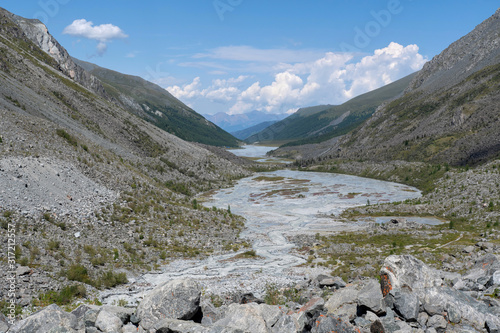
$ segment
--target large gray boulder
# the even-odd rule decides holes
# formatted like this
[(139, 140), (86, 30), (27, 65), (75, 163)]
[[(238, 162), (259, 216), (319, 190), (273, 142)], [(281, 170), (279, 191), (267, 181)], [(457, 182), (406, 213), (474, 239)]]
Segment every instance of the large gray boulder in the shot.
[(57, 332), (78, 333), (76, 332), (83, 327), (78, 326), (78, 321), (75, 315), (65, 312), (56, 305), (52, 304), (25, 319), (18, 322), (11, 326), (8, 333), (31, 333), (36, 332), (53, 333)]
[(416, 258), (410, 255), (391, 255), (385, 259), (380, 275), (381, 275), (381, 289), (384, 297), (394, 288), (398, 289), (419, 290), (440, 286), (443, 284), (440, 273), (436, 270), (432, 269)]
[(158, 321), (164, 319), (173, 319), (188, 320), (193, 318), (199, 310), (200, 306), (201, 287), (195, 281), (188, 279), (179, 279), (170, 281), (160, 285), (147, 294), (137, 308), (137, 316), (140, 320), (140, 324), (143, 329), (148, 330)]
[(377, 280), (369, 280), (367, 284), (361, 289), (358, 295), (358, 305), (367, 308), (378, 315), (384, 314), (385, 307), (383, 303), (383, 295), (381, 291), (380, 284)]
[(237, 329), (247, 332), (258, 333), (267, 333), (272, 332), (272, 328), (284, 314), (278, 306), (273, 306), (262, 304), (251, 303), (249, 304), (232, 304), (228, 306), (224, 317), (213, 324), (214, 327), (223, 327)]
[(113, 313), (109, 312), (104, 309), (102, 309), (99, 313), (96, 320), (95, 325), (101, 332), (108, 333), (113, 333), (121, 331), (121, 327), (123, 326), (123, 322), (118, 316)]
[(360, 292), (357, 285), (350, 285), (342, 289), (336, 290), (327, 301), (324, 306), (328, 313), (340, 317), (348, 317), (350, 321), (356, 316), (357, 310), (357, 306), (358, 296)]
[(394, 294), (394, 309), (407, 321), (417, 321), (419, 312), (420, 304), (419, 300), (416, 294), (409, 291), (405, 289), (402, 290), (398, 289), (394, 289), (390, 292)]
[(358, 333), (359, 331), (353, 326), (348, 322), (344, 321), (340, 318), (329, 315), (325, 316), (320, 316), (317, 321), (315, 326), (314, 324), (311, 330), (311, 333), (328, 333), (332, 332), (343, 333)]
[[(496, 325), (500, 325), (500, 319), (497, 313), (493, 313), (487, 305), (456, 289), (443, 286), (439, 271), (430, 268), (422, 262), (412, 256), (406, 255), (402, 256), (389, 256), (385, 261), (381, 271), (381, 285), (383, 294), (388, 298), (392, 298), (394, 308), (407, 320), (415, 320), (414, 312), (417, 306), (416, 299), (422, 304), (423, 308), (430, 317), (437, 316), (431, 321), (432, 325), (427, 322), (428, 327), (442, 330), (443, 322), (439, 316), (446, 315), (446, 321), (463, 325), (469, 325), (479, 330), (484, 329), (486, 322)], [(486, 275), (494, 273), (496, 257), (488, 255), (485, 259), (477, 264), (473, 271), (477, 271), (480, 265), (485, 267)], [(473, 274), (478, 276), (483, 274)]]

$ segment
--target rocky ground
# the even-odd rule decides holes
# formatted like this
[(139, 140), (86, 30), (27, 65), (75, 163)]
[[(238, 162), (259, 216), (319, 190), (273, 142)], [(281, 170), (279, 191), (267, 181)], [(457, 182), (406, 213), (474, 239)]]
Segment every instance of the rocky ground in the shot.
[(293, 287), (279, 290), (270, 288), (263, 299), (255, 298), (251, 293), (235, 295), (230, 304), (226, 305), (218, 299), (206, 297), (198, 283), (188, 279), (168, 281), (152, 290), (136, 308), (109, 306), (81, 305), (70, 313), (64, 311), (54, 304), (9, 327), (7, 318), (1, 318), (0, 329), (11, 333), (60, 331), (69, 332), (208, 332), (249, 332), (253, 333), (276, 332), (425, 332), (500, 332), (500, 303), (497, 298), (500, 291), (500, 261), (497, 255), (479, 251), (474, 264), (464, 275), (448, 273), (431, 268), (411, 255), (394, 255), (386, 257), (380, 270), (380, 280), (368, 278), (357, 279), (348, 284), (339, 277), (322, 275)]

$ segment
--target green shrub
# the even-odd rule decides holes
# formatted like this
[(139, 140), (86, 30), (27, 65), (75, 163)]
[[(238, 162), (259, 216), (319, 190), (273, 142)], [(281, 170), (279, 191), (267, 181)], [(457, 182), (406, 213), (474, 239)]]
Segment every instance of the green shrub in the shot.
[(95, 287), (100, 288), (112, 288), (119, 285), (124, 284), (128, 282), (128, 280), (125, 273), (115, 273), (111, 271), (106, 271), (108, 272), (104, 272), (94, 284)]
[(75, 297), (86, 297), (86, 290), (85, 286), (81, 285), (73, 285), (65, 287), (58, 292), (54, 291), (49, 291), (45, 293), (39, 295), (39, 299), (34, 301), (33, 304), (36, 306), (47, 306), (54, 303), (60, 306), (65, 305), (71, 304)]
[(90, 282), (92, 282), (88, 274), (86, 267), (80, 264), (73, 264), (66, 270), (65, 275), (69, 280), (73, 281), (77, 281), (89, 284), (93, 284)]
[(73, 146), (77, 147), (78, 145), (78, 143), (75, 137), (74, 137), (68, 133), (63, 129), (57, 129), (56, 132), (57, 135), (64, 139), (70, 144)]

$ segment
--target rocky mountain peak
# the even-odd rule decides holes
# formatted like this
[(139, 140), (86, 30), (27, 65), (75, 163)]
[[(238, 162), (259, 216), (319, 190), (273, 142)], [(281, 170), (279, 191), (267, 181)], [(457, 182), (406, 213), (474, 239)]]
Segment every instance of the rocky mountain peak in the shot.
[(50, 34), (48, 29), (42, 22), (37, 19), (27, 19), (9, 12), (4, 9), (0, 8), (2, 15), (10, 20), (19, 27), (24, 36), (55, 60), (58, 65), (60, 71), (67, 76), (82, 85), (88, 89), (93, 91), (103, 97), (110, 99), (107, 95), (101, 83), (97, 78), (86, 71), (80, 66), (74, 62), (64, 47), (62, 47), (56, 39)]
[(423, 68), (409, 85), (407, 92), (417, 89), (434, 90), (450, 87), (460, 82), (468, 76), (485, 67), (496, 64), (500, 61), (500, 9), (498, 9), (495, 14), (480, 24), (472, 31), (452, 44), (441, 53), (425, 64)]

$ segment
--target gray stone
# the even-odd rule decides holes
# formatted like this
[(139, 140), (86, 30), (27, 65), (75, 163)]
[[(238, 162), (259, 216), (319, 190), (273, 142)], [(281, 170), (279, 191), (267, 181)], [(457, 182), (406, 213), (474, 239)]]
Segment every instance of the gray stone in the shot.
[(423, 312), (419, 313), (417, 321), (418, 322), (420, 326), (424, 327), (427, 326), (427, 323), (429, 316), (426, 312)]
[(316, 325), (313, 325), (312, 330), (311, 328), (311, 333), (328, 333), (332, 332), (341, 333), (357, 333), (352, 325), (348, 322), (344, 321), (340, 318), (329, 315), (325, 316), (322, 316), (317, 319)]
[(96, 320), (95, 327), (96, 327), (101, 331), (107, 333), (113, 333), (121, 331), (121, 327), (123, 326), (123, 322), (122, 321), (119, 317), (114, 314), (102, 309), (99, 313)]
[(225, 317), (215, 322), (212, 326), (222, 327), (226, 327), (243, 330), (244, 331), (250, 331), (253, 333), (268, 333), (271, 329), (278, 321), (283, 314), (278, 306), (273, 306), (262, 304), (251, 303), (249, 304), (230, 304), (227, 308), (225, 315)]
[(52, 304), (25, 319), (18, 322), (11, 326), (8, 333), (15, 333), (52, 332), (65, 332), (72, 333), (78, 331), (78, 322), (74, 314), (63, 312), (56, 304)]
[(415, 294), (408, 291), (406, 289), (402, 290), (394, 290), (390, 292), (394, 294), (394, 307), (397, 312), (407, 321), (416, 321), (418, 317), (419, 311), (419, 299)]
[(435, 315), (431, 317), (430, 317), (427, 322), (427, 326), (431, 328), (435, 328), (436, 330), (445, 329), (447, 325), (447, 322), (445, 318), (441, 315)]
[(21, 266), (16, 269), (16, 275), (18, 276), (22, 276), (27, 275), (31, 273), (31, 268), (26, 266)]
[(464, 247), (462, 250), (462, 252), (470, 254), (471, 253), (475, 250), (475, 247), (471, 245), (470, 246)]
[(357, 300), (359, 291), (354, 284), (345, 288), (335, 291), (325, 304), (324, 306), (328, 313), (333, 313), (342, 306), (349, 303), (353, 304), (357, 304)]
[(366, 307), (372, 311), (377, 314), (383, 314), (384, 312), (385, 306), (383, 302), (383, 297), (380, 286), (379, 282), (375, 280), (370, 280), (361, 290), (358, 295), (358, 305)]
[(130, 319), (132, 315), (134, 315), (135, 310), (134, 309), (116, 306), (112, 306), (106, 305), (101, 309), (116, 316), (121, 320), (123, 324), (130, 322)]
[(357, 325), (355, 326), (364, 327), (362, 328), (371, 326), (372, 323), (373, 322), (362, 317), (358, 317), (354, 319), (354, 323)]
[(9, 326), (9, 324), (7, 318), (2, 314), (4, 313), (0, 313), (0, 333), (4, 333), (8, 330)]
[(416, 258), (410, 255), (391, 255), (385, 259), (381, 271), (381, 285), (383, 296), (387, 295), (393, 288), (400, 289), (408, 287), (411, 290), (430, 288), (443, 285), (442, 284), (441, 274), (436, 270), (432, 269)]
[(461, 319), (461, 313), (460, 311), (455, 305), (451, 304), (448, 303), (446, 306), (447, 318), (450, 322), (455, 324), (460, 323)]
[(137, 309), (136, 315), (140, 320), (140, 326), (147, 330), (151, 328), (154, 323), (161, 319), (175, 319), (188, 320), (194, 317), (199, 310), (200, 297), (201, 293), (201, 288), (199, 284), (189, 279), (180, 279), (167, 282), (158, 286), (145, 296), (143, 300), (139, 305)]
[(366, 316), (365, 314), (365, 319), (369, 320), (371, 322), (376, 322), (374, 321), (379, 320), (379, 317), (374, 313), (370, 311), (367, 311)]
[(486, 320), (485, 325), (489, 333), (500, 333), (500, 324), (496, 321), (489, 319), (490, 320)]
[(496, 287), (500, 286), (500, 270), (496, 270), (492, 275), (489, 281), (488, 282), (488, 286), (492, 286)]
[(134, 325), (130, 323), (128, 324), (123, 326), (121, 330), (121, 333), (137, 333), (137, 327)]
[(272, 328), (272, 332), (275, 333), (280, 333), (284, 332), (295, 333), (302, 332), (302, 328), (300, 331), (299, 329), (299, 325), (297, 321), (291, 316), (287, 315), (283, 316), (282, 316)]
[(83, 315), (84, 323), (85, 327), (94, 327), (96, 322), (99, 311), (98, 309), (89, 309), (89, 310), (85, 312), (84, 317)]
[(174, 319), (164, 319), (155, 323), (152, 327), (152, 331), (155, 332), (190, 333), (208, 333), (210, 328), (205, 327), (200, 324), (190, 321), (186, 321)]

